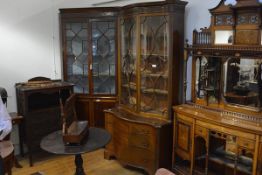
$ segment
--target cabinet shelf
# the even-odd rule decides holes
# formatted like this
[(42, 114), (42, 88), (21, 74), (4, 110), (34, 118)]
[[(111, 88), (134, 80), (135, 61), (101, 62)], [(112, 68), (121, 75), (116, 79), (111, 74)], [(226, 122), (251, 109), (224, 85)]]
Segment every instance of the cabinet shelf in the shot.
[(98, 78), (99, 77), (108, 77), (112, 78), (116, 77), (116, 75), (102, 74), (96, 74), (94, 75), (93, 73), (92, 77)]
[(168, 75), (167, 74), (157, 73), (153, 73), (141, 72), (141, 76), (144, 77), (151, 77), (155, 78), (162, 77), (166, 79), (168, 78)]
[(154, 56), (161, 57), (168, 57), (168, 55), (162, 54), (146, 54), (142, 53), (141, 56), (142, 57)]
[(168, 93), (168, 91), (166, 90), (159, 89), (155, 89), (151, 88), (149, 89), (143, 88), (145, 89), (141, 88), (142, 89), (142, 93), (147, 94), (152, 94), (167, 95)]
[[(209, 160), (218, 164), (223, 165), (230, 168), (234, 169), (235, 167), (235, 165), (234, 160), (228, 158), (224, 156), (212, 155), (210, 155), (209, 158)], [(238, 171), (243, 172), (247, 174), (252, 174), (252, 165), (250, 166), (245, 165), (242, 163), (238, 163), (236, 168), (237, 170)]]
[(136, 84), (132, 84), (128, 85), (129, 84), (125, 84), (121, 85), (121, 87), (128, 88), (132, 90), (136, 90), (137, 88), (136, 89)]
[(206, 71), (208, 72), (212, 72), (216, 71), (216, 68), (212, 67), (211, 68), (207, 68)]

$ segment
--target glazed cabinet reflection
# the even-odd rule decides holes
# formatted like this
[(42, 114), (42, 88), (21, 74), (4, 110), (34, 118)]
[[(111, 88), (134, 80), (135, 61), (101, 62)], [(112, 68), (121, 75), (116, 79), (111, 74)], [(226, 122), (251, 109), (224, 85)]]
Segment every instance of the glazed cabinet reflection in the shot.
[(121, 90), (120, 103), (133, 110), (139, 111), (143, 113), (165, 117), (167, 117), (168, 107), (168, 88), (169, 80), (168, 76), (170, 72), (169, 64), (172, 63), (169, 44), (171, 42), (170, 38), (169, 25), (170, 24), (168, 15), (151, 14), (149, 15), (145, 15), (123, 18), (121, 20), (121, 74)]
[[(88, 120), (91, 126), (104, 127), (104, 119), (103, 110), (115, 105), (117, 90), (117, 38), (117, 9), (113, 8), (90, 8), (88, 9), (60, 9), (61, 17), (62, 49), (63, 49), (63, 66), (64, 80), (75, 84), (73, 92), (78, 93), (78, 116), (82, 116), (81, 119)], [(95, 113), (95, 109), (99, 111)]]

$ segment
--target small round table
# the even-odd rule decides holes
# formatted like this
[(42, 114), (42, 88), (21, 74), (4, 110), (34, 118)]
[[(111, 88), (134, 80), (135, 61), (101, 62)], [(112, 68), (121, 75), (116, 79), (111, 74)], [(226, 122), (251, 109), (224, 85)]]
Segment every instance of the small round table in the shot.
[(93, 151), (105, 146), (110, 140), (111, 138), (110, 133), (104, 129), (96, 128), (91, 127), (90, 129), (89, 127), (89, 133), (87, 141), (80, 145), (73, 146), (65, 145), (62, 138), (62, 133), (61, 131), (57, 131), (50, 134), (44, 137), (41, 141), (40, 145), (42, 149), (46, 151), (54, 154), (65, 155), (75, 155), (75, 159), (76, 171), (75, 175), (85, 175), (85, 173), (83, 167), (83, 160), (81, 154)]

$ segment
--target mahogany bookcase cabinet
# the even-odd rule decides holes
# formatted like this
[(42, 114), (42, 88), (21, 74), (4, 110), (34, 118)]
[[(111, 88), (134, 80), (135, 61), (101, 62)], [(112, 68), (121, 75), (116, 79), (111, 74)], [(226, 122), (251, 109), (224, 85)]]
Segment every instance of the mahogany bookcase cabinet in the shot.
[(172, 105), (180, 104), (182, 102), (183, 92), (183, 81), (183, 49), (184, 27), (184, 13), (186, 2), (178, 0), (166, 0), (168, 1), (134, 4), (132, 4), (121, 8), (119, 15), (119, 32), (118, 36), (119, 46), (119, 68), (118, 73), (119, 87), (119, 101), (118, 106), (110, 110), (106, 110), (106, 128), (112, 135), (112, 139), (105, 151), (105, 158), (116, 157), (121, 163), (143, 169), (151, 175), (155, 174), (156, 170), (161, 167), (171, 168), (172, 146)]
[(88, 120), (90, 126), (100, 127), (104, 128), (105, 124), (104, 114), (103, 110), (114, 106), (116, 102), (118, 90), (117, 89), (117, 59), (118, 53), (117, 49), (118, 45), (117, 39), (118, 33), (118, 8), (111, 7), (109, 8), (104, 7), (102, 8), (84, 8), (64, 9), (60, 9), (60, 18), (61, 44), (63, 59), (63, 77), (65, 81), (75, 84), (74, 91), (77, 95), (76, 109), (80, 120)]

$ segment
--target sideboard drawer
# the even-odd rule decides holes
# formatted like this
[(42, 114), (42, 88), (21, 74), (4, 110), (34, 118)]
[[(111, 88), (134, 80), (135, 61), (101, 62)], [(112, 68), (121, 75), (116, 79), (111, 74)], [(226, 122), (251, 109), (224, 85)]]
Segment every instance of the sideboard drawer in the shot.
[(205, 138), (209, 137), (208, 136), (208, 130), (205, 128), (201, 127), (197, 125), (196, 124), (195, 133), (196, 135), (201, 136)]

